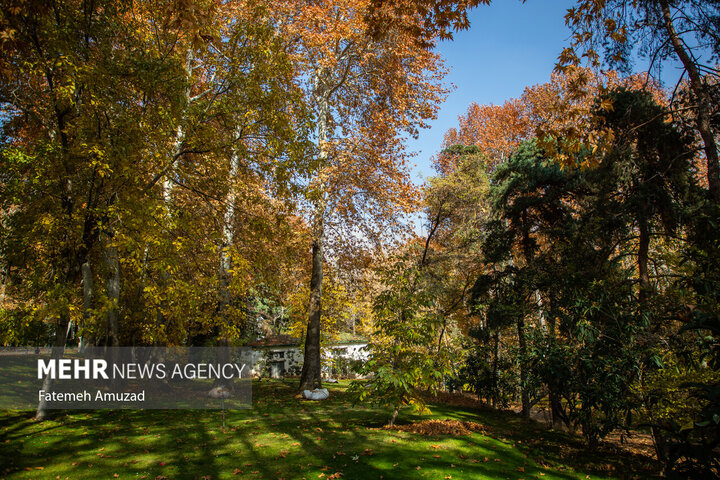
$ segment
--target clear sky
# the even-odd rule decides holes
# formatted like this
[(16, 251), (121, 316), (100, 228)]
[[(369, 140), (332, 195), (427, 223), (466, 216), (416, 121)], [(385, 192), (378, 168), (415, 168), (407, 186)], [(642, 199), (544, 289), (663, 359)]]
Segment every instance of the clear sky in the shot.
[(471, 103), (486, 104), (500, 104), (508, 99), (520, 96), (525, 87), (548, 81), (558, 55), (569, 42), (570, 33), (564, 22), (564, 14), (575, 3), (571, 0), (529, 0), (524, 4), (519, 0), (495, 0), (491, 5), (479, 7), (470, 12), (471, 26), (469, 30), (455, 33), (453, 41), (440, 42), (437, 51), (441, 54), (450, 70), (446, 81), (455, 85), (445, 103), (441, 106), (437, 120), (433, 121), (430, 129), (421, 130), (419, 140), (409, 139), (409, 149), (417, 152), (415, 178), (419, 184), (423, 178), (434, 175), (429, 158), (439, 150), (445, 131), (457, 125), (458, 116), (464, 114)]

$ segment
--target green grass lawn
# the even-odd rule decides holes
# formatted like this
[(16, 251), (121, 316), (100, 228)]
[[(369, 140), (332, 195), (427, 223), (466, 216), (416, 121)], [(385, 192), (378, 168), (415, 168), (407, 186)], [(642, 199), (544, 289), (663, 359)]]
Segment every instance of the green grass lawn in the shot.
[(227, 412), (227, 429), (222, 432), (220, 411), (55, 411), (46, 422), (34, 422), (30, 411), (0, 411), (0, 479), (228, 479), (232, 478), (265, 479), (399, 479), (410, 478), (449, 479), (540, 479), (651, 478), (653, 465), (648, 460), (618, 452), (610, 446), (587, 453), (578, 439), (549, 431), (535, 423), (529, 423), (510, 413), (433, 404), (431, 416), (413, 416), (408, 412), (400, 413), (399, 424), (426, 418), (466, 420), (483, 424), (488, 432), (456, 437), (446, 436), (430, 437), (418, 434), (380, 429), (389, 415), (382, 409), (351, 405), (344, 394), (345, 384), (330, 385), (331, 397), (322, 403), (294, 400), (296, 382), (264, 381), (253, 385), (253, 409)]

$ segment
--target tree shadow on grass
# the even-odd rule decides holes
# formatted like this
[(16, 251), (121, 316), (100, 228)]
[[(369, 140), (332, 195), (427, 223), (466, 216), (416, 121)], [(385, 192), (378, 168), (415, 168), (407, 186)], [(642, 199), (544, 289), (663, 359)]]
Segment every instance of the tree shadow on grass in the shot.
[(540, 422), (525, 419), (519, 414), (508, 411), (500, 411), (482, 407), (478, 408), (466, 407), (451, 407), (444, 405), (432, 405), (433, 411), (436, 415), (446, 415), (451, 418), (467, 421), (482, 421), (489, 435), (514, 444), (522, 451), (540, 464), (549, 466), (565, 464), (576, 469), (604, 475), (621, 475), (625, 472), (632, 472), (643, 478), (660, 478), (661, 465), (655, 459), (622, 449), (610, 443), (602, 442), (597, 448), (590, 450), (582, 437), (565, 432), (559, 432)]
[[(580, 471), (589, 473), (582, 442), (563, 433), (552, 432), (511, 414), (434, 404), (432, 417), (402, 413), (399, 421), (408, 422), (430, 418), (445, 418), (483, 423), (489, 431), (487, 435), (479, 433), (461, 437), (439, 436), (434, 437), (379, 429), (388, 418), (385, 410), (364, 405), (353, 407), (343, 388), (331, 386), (332, 394), (327, 401), (313, 402), (295, 399), (296, 382), (279, 381), (255, 384), (255, 400), (252, 410), (234, 410), (227, 413), (227, 431), (221, 430), (221, 413), (216, 410), (192, 411), (76, 411), (54, 412), (46, 423), (33, 422), (31, 412), (0, 412), (0, 463), (0, 477), (39, 478), (24, 470), (45, 467), (43, 478), (112, 478), (116, 472), (122, 478), (173, 479), (198, 478), (320, 478), (341, 472), (344, 479), (384, 478), (389, 479), (418, 478), (425, 474), (437, 478), (439, 472), (457, 478), (540, 478), (564, 479), (577, 478)], [(639, 472), (634, 464), (628, 464), (628, 471)], [(588, 454), (590, 458), (612, 460)], [(567, 458), (568, 452), (578, 458)]]

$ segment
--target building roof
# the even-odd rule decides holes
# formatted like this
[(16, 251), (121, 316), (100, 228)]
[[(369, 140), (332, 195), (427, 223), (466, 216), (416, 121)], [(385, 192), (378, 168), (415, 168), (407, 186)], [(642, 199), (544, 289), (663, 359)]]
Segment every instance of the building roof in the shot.
[(268, 336), (263, 339), (259, 339), (249, 343), (250, 346), (257, 347), (287, 346), (296, 346), (300, 344), (300, 340), (297, 338), (290, 335), (281, 334), (283, 335), (272, 335)]
[[(300, 345), (301, 343), (300, 339), (286, 334), (282, 334), (280, 335), (270, 335), (262, 339), (258, 339), (248, 344), (249, 346), (262, 348), (267, 347), (286, 347), (291, 346), (296, 347)], [(367, 343), (367, 339), (363, 337), (346, 333), (340, 333), (338, 338), (328, 343), (329, 345)]]

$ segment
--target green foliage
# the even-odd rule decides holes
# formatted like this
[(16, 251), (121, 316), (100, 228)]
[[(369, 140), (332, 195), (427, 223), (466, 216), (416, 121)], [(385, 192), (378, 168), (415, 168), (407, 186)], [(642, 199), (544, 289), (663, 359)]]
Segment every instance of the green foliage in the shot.
[[(0, 134), (0, 255), (11, 306), (26, 305), (36, 320), (62, 331), (71, 319), (87, 342), (109, 342), (108, 314), (119, 317), (118, 339), (125, 344), (183, 343), (195, 335), (211, 332), (236, 340), (242, 333), (246, 319), (242, 301), (252, 284), (276, 284), (277, 271), (269, 282), (267, 272), (286, 269), (290, 248), (268, 246), (275, 237), (287, 237), (298, 180), (308, 172), (310, 116), (293, 81), (293, 66), (284, 43), (259, 5), (214, 5), (203, 1), (178, 4), (163, 2), (66, 2), (53, 6), (29, 5), (3, 10), (2, 27), (13, 34), (3, 40), (0, 92), (3, 116)], [(227, 275), (218, 275), (220, 249), (233, 259)], [(236, 231), (242, 225), (243, 237), (236, 236), (234, 245), (222, 246), (227, 231)], [(107, 260), (108, 251), (115, 251), (117, 270)], [(109, 293), (110, 281), (120, 285), (118, 293)], [(229, 206), (239, 213), (223, 221)], [(234, 301), (221, 307), (228, 294)]]
[(4, 309), (0, 309), (0, 344), (10, 346), (44, 346), (47, 342), (49, 337), (49, 333), (47, 325), (33, 313), (31, 309), (26, 308)]
[(378, 295), (374, 306), (377, 330), (369, 346), (370, 356), (363, 369), (363, 373), (373, 375), (370, 381), (357, 381), (353, 383), (352, 390), (357, 401), (367, 401), (384, 405), (396, 411), (407, 404), (420, 412), (427, 410), (423, 393), (440, 387), (445, 376), (450, 373), (449, 360), (443, 350), (435, 346), (442, 322), (434, 313), (432, 309), (434, 294), (421, 266), (417, 263), (418, 251), (411, 250), (404, 255), (396, 259), (382, 272), (385, 290)]
[[(692, 154), (691, 140), (665, 119), (665, 111), (647, 93), (618, 89), (599, 100), (595, 120), (612, 133), (613, 145), (595, 169), (560, 168), (533, 142), (522, 143), (510, 160), (498, 166), (492, 181), (493, 220), (486, 224), (483, 248), (488, 269), (476, 279), (472, 300), (482, 320), (481, 348), (488, 349), (492, 333), (504, 332), (517, 322), (519, 348), (509, 350), (520, 366), (521, 385), (529, 396), (545, 390), (560, 400), (552, 413), (569, 426), (581, 427), (587, 442), (593, 445), (614, 429), (629, 427), (633, 416), (659, 400), (646, 389), (628, 393), (638, 385), (646, 385), (658, 367), (651, 361), (663, 347), (660, 338), (669, 332), (663, 321), (677, 313), (678, 289), (662, 270), (680, 267), (674, 235), (687, 224), (687, 209), (694, 199), (702, 198), (693, 182), (689, 165)], [(649, 276), (649, 257), (656, 253), (671, 263)], [(463, 370), (475, 369), (481, 378), (485, 378), (489, 359), (479, 363), (471, 357)], [(655, 295), (661, 287), (667, 296)], [(702, 403), (690, 402), (697, 409)]]
[[(510, 355), (500, 356), (496, 354), (493, 340), (489, 339), (484, 342), (478, 338), (482, 342), (473, 346), (459, 370), (457, 377), (452, 379), (459, 389), (472, 392), (497, 407), (507, 408), (517, 393), (518, 386), (517, 381), (517, 371)], [(472, 336), (484, 335), (477, 332)]]

